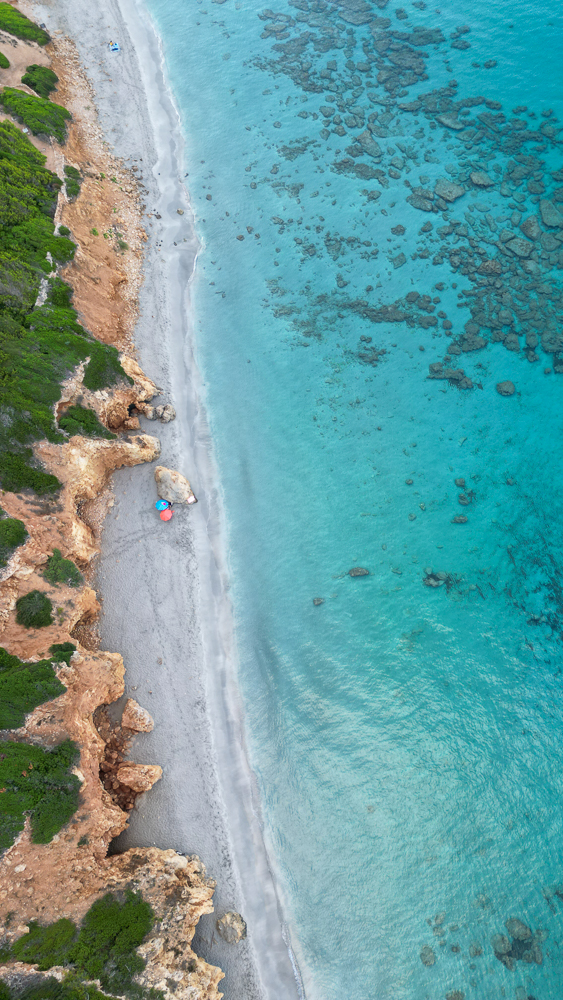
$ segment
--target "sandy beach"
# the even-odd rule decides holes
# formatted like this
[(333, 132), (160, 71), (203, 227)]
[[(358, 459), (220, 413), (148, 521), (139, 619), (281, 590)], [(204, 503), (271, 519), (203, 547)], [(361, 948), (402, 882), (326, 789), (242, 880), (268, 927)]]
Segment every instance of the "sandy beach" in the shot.
[[(44, 21), (50, 33), (63, 32), (73, 39), (95, 91), (100, 120), (107, 142), (128, 167), (137, 166), (146, 208), (147, 252), (135, 344), (140, 365), (164, 392), (158, 402), (172, 402), (179, 417), (166, 427), (142, 420), (143, 430), (160, 435), (162, 446), (161, 464), (177, 469), (189, 478), (200, 503), (193, 509), (179, 509), (171, 524), (160, 523), (154, 511), (155, 490), (152, 466), (140, 466), (117, 473), (112, 483), (116, 501), (105, 522), (97, 588), (102, 602), (100, 629), (103, 648), (122, 652), (127, 670), (125, 697), (134, 697), (152, 713), (156, 729), (134, 747), (135, 760), (160, 763), (165, 774), (155, 788), (137, 802), (129, 827), (116, 844), (116, 850), (139, 845), (160, 846), (199, 856), (216, 882), (215, 913), (200, 922), (193, 948), (227, 973), (221, 987), (228, 1000), (298, 997), (299, 993), (274, 884), (262, 838), (258, 795), (245, 753), (242, 708), (236, 682), (236, 655), (229, 598), (223, 508), (202, 399), (205, 391), (196, 367), (189, 318), (189, 286), (199, 249), (183, 178), (180, 122), (165, 80), (160, 45), (144, 9), (133, 0), (104, 0), (94, 5), (83, 0), (53, 0), (26, 6), (37, 21)], [(215, 930), (215, 917), (233, 909), (242, 913), (248, 925), (248, 938), (236, 946), (225, 944)], [(118, 39), (121, 52), (111, 53), (106, 42)]]

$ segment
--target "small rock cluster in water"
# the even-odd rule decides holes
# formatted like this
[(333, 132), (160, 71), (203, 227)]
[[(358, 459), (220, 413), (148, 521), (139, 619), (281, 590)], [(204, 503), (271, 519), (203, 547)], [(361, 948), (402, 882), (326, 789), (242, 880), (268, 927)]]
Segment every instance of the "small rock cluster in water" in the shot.
[(509, 918), (505, 924), (507, 934), (500, 933), (493, 936), (491, 942), (496, 958), (505, 965), (508, 969), (513, 970), (516, 962), (520, 960), (527, 963), (543, 964), (543, 955), (541, 946), (548, 937), (548, 932), (539, 928), (534, 934), (527, 925), (517, 918)]

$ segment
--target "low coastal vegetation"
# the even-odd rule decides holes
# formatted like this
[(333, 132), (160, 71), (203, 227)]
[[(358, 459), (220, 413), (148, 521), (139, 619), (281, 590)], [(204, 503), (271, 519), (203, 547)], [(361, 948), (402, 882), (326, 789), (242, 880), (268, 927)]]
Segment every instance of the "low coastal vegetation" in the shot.
[(114, 439), (116, 435), (103, 426), (99, 421), (94, 411), (79, 405), (75, 405), (67, 408), (59, 420), (59, 427), (70, 435), (74, 435), (78, 434), (89, 437), (100, 437), (108, 439)]
[(7, 69), (10, 67), (10, 63), (6, 56), (2, 53), (0, 51), (0, 69)]
[(55, 834), (67, 823), (78, 807), (80, 784), (79, 778), (70, 771), (79, 758), (78, 746), (69, 739), (57, 746), (46, 750), (38, 746), (21, 742), (0, 741), (0, 851), (9, 847), (24, 827), (25, 815), (30, 816), (32, 842), (42, 844), (49, 843)]
[(20, 121), (35, 135), (54, 136), (62, 145), (66, 138), (66, 122), (71, 119), (70, 112), (62, 106), (38, 96), (31, 95), (14, 88), (5, 87), (0, 94), (0, 102), (6, 112)]
[(48, 596), (40, 591), (35, 589), (18, 598), (16, 602), (16, 620), (18, 624), (28, 628), (39, 628), (49, 626), (53, 624), (52, 612), (52, 603)]
[(72, 975), (69, 975), (61, 982), (54, 977), (43, 978), (38, 985), (36, 979), (32, 985), (22, 990), (20, 984), (17, 989), (12, 990), (4, 983), (0, 981), (0, 1000), (105, 1000), (106, 995), (99, 991), (92, 985), (85, 986), (81, 981)]
[(27, 714), (40, 704), (57, 697), (65, 692), (66, 688), (58, 679), (53, 668), (51, 660), (42, 660), (29, 663), (23, 662), (0, 647), (0, 729), (5, 730), (16, 729), (23, 725)]
[[(85, 364), (83, 381), (86, 388), (96, 391), (119, 382), (132, 382), (120, 366), (117, 349), (93, 339), (80, 325), (71, 303), (72, 291), (60, 278), (52, 274), (57, 264), (72, 260), (76, 248), (64, 226), (56, 234), (53, 219), (61, 179), (44, 167), (45, 158), (12, 122), (2, 121), (0, 125), (0, 382), (2, 393), (0, 408), (0, 486), (15, 493), (28, 488), (40, 495), (48, 495), (61, 487), (58, 479), (39, 468), (33, 457), (31, 443), (41, 439), (62, 443), (67, 438), (54, 420), (54, 408), (61, 395), (60, 384), (81, 362)], [(76, 423), (82, 428), (79, 432), (107, 436), (105, 428), (80, 408), (81, 412), (75, 412), (71, 433), (76, 433)], [(46, 300), (37, 308), (35, 304), (42, 283), (46, 293)]]
[(51, 92), (55, 90), (58, 82), (58, 76), (50, 68), (36, 64), (32, 64), (27, 67), (26, 72), (21, 79), (21, 82), (35, 91), (42, 98), (48, 99)]
[(50, 41), (50, 37), (47, 32), (30, 20), (18, 10), (9, 3), (5, 2), (0, 2), (0, 30), (4, 31), (16, 37), (26, 41), (32, 41), (37, 42), (40, 46), (44, 46)]
[(0, 509), (0, 568), (5, 567), (16, 548), (23, 544), (28, 536), (24, 523), (20, 520), (15, 518), (4, 517), (5, 512)]
[(65, 177), (65, 189), (68, 199), (72, 200), (77, 197), (80, 192), (82, 177), (81, 173), (78, 169), (71, 165), (65, 165), (64, 169)]
[(151, 930), (154, 922), (154, 915), (151, 907), (140, 894), (129, 891), (119, 895), (109, 893), (95, 902), (85, 916), (79, 929), (70, 919), (61, 919), (51, 925), (43, 926), (33, 921), (29, 924), (29, 932), (15, 941), (8, 955), (19, 961), (38, 965), (39, 970), (45, 971), (55, 966), (64, 966), (72, 970), (70, 983), (98, 979), (103, 990), (131, 997), (158, 997), (155, 990), (144, 990), (133, 982), (133, 976), (145, 968), (145, 961), (137, 954), (136, 949)]
[(44, 579), (54, 586), (60, 584), (64, 584), (68, 586), (75, 587), (80, 586), (83, 581), (83, 577), (79, 570), (71, 560), (63, 558), (59, 549), (55, 548), (52, 555), (48, 559), (47, 564), (43, 572)]

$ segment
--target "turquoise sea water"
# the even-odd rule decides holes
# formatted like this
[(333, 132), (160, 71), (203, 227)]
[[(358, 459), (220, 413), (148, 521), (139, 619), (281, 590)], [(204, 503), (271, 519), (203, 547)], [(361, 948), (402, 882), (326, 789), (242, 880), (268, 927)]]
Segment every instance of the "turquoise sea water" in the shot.
[[(187, 140), (187, 179), (202, 247), (194, 284), (196, 336), (227, 514), (232, 587), (250, 756), (262, 791), (266, 842), (276, 870), (293, 946), (309, 1000), (425, 1000), (504, 997), (545, 1000), (563, 996), (562, 686), (563, 566), (560, 441), (563, 358), (563, 147), (557, 119), (562, 113), (560, 54), (563, 15), (549, 3), (449, 2), (441, 10), (420, 2), (396, 9), (384, 0), (282, 0), (269, 10), (256, 0), (147, 0), (159, 29)], [(512, 380), (515, 394), (503, 397), (495, 385)]]

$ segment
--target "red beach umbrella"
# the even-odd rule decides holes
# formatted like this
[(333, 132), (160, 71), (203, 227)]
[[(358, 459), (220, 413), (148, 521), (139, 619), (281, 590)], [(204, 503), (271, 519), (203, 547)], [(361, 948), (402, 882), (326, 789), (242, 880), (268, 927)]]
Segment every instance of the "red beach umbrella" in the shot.
[(173, 511), (169, 508), (160, 512), (160, 516), (161, 520), (165, 521), (169, 521), (171, 519), (173, 515)]

